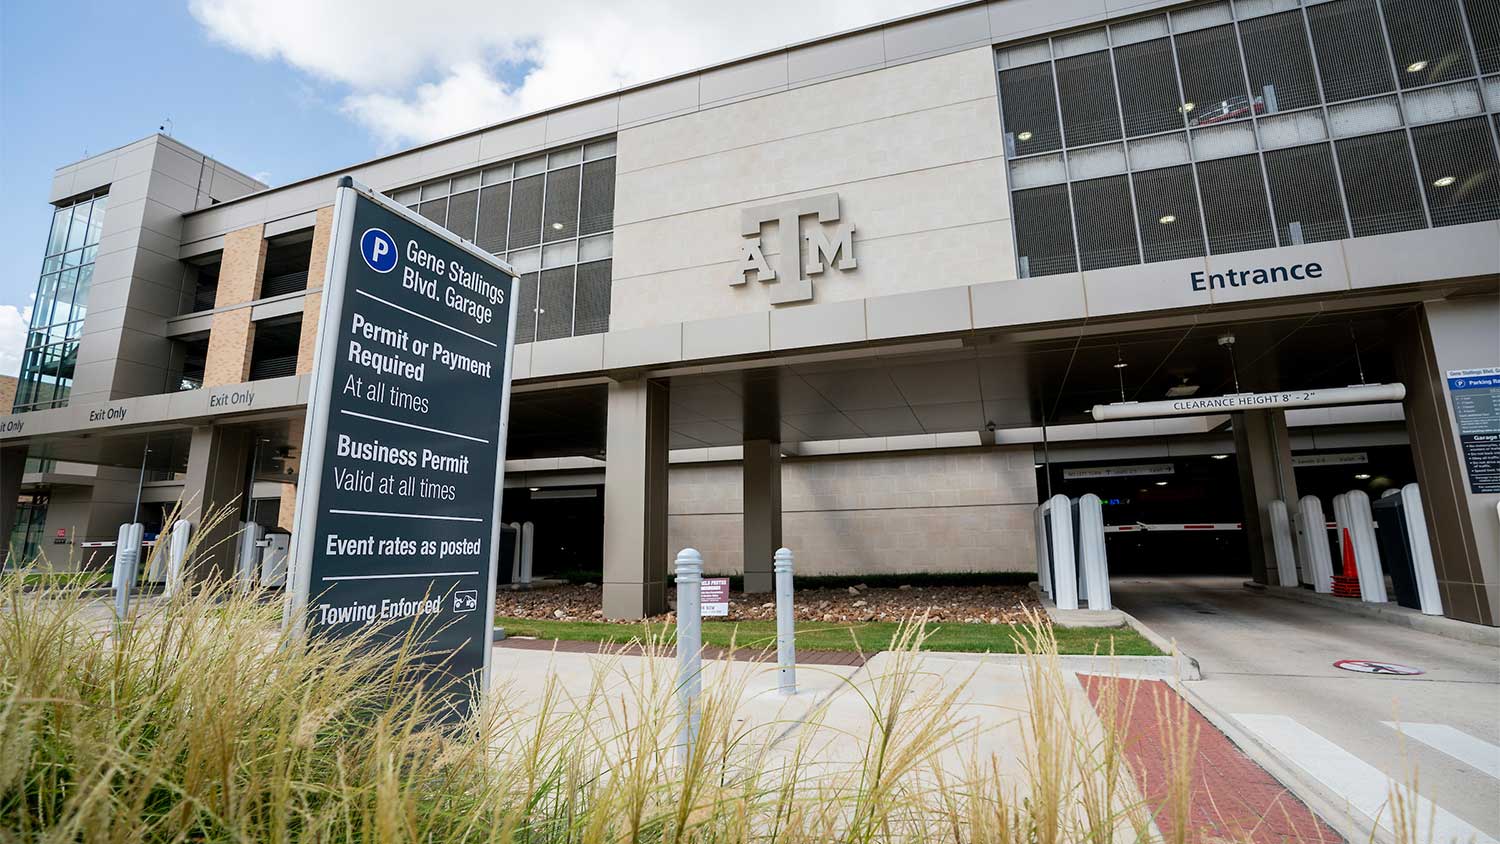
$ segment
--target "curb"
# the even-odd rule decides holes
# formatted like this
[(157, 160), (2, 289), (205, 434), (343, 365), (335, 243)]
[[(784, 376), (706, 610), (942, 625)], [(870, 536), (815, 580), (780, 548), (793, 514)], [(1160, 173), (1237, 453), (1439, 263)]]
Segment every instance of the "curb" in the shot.
[(1304, 774), (1300, 768), (1285, 760), (1243, 728), (1231, 717), (1210, 704), (1186, 684), (1177, 684), (1177, 691), (1201, 714), (1252, 760), (1266, 771), (1350, 844), (1396, 844), (1394, 833), (1380, 826), (1349, 807), (1347, 800), (1318, 781)]
[[(1079, 623), (1076, 619), (1091, 615), (1094, 611), (1081, 610), (1073, 611), (1057, 609), (1054, 602), (1040, 589), (1039, 581), (1032, 581), (1028, 585), (1043, 606), (1050, 620), (1056, 625), (1066, 627), (1111, 627), (1126, 626), (1136, 631), (1164, 654), (1174, 665), (1174, 672), (1164, 675), (1162, 679), (1180, 679), (1184, 681), (1197, 681), (1202, 679), (1201, 667), (1196, 659), (1185, 653), (1171, 640), (1167, 639), (1128, 613), (1118, 607), (1098, 612), (1099, 619), (1094, 623)], [(1122, 659), (1158, 659), (1161, 657), (1116, 657)]]
[(1441, 616), (1431, 616), (1393, 603), (1377, 604), (1342, 599), (1300, 588), (1278, 587), (1248, 582), (1243, 585), (1249, 591), (1284, 600), (1289, 600), (1374, 619), (1396, 626), (1400, 626), (1451, 639), (1500, 648), (1500, 627), (1493, 627), (1461, 621)]
[[(1147, 679), (1171, 681), (1182, 679), (1199, 679), (1186, 677), (1180, 670), (1180, 663), (1175, 656), (1127, 656), (1060, 654), (1057, 658), (1059, 667), (1064, 673), (1110, 676), (1132, 679)], [(1035, 658), (1021, 654), (933, 651), (920, 652), (924, 658), (986, 663), (1021, 668), (1035, 665)]]

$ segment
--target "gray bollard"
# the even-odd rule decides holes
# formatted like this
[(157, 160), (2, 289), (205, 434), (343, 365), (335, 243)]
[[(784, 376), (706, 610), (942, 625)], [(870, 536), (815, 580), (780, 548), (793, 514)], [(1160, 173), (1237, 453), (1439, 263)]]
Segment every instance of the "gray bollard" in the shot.
[(773, 559), (776, 599), (778, 670), (778, 690), (781, 694), (790, 695), (796, 694), (794, 609), (793, 604), (793, 555), (790, 549), (782, 547), (775, 552)]
[(192, 530), (192, 523), (185, 519), (179, 519), (173, 524), (168, 544), (165, 585), (165, 593), (168, 598), (175, 596), (182, 586), (186, 558)]
[(678, 748), (679, 761), (685, 765), (690, 758), (697, 738), (701, 714), (698, 700), (701, 690), (701, 651), (702, 647), (701, 612), (701, 585), (703, 566), (702, 556), (696, 549), (686, 548), (678, 553), (675, 563), (677, 598), (676, 622), (677, 628), (678, 695), (681, 714)]

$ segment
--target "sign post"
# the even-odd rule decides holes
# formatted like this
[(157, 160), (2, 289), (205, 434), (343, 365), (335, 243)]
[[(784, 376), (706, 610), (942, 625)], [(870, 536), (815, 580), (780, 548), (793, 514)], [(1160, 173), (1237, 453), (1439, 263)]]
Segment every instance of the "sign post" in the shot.
[(316, 637), (351, 636), (376, 628), (386, 638), (420, 631), (419, 650), (432, 654), (429, 687), (450, 695), (455, 718), (470, 711), (469, 687), (488, 688), (515, 313), (514, 274), (508, 265), (345, 176), (339, 181), (304, 438), (287, 619), (302, 633)]

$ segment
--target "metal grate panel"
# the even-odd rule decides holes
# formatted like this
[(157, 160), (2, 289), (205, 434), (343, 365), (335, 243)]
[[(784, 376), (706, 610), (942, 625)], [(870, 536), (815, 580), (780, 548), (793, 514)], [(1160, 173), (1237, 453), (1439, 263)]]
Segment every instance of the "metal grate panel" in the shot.
[(1433, 226), (1454, 225), (1500, 218), (1500, 172), (1497, 168), (1495, 146), (1488, 122), (1483, 117), (1413, 128), (1411, 134)]
[(585, 163), (583, 167), (579, 221), (579, 233), (585, 235), (612, 230), (616, 176), (615, 157)]
[(545, 242), (564, 240), (576, 237), (579, 208), (580, 166), (574, 166), (549, 172), (546, 177), (546, 189), (543, 236)]
[(453, 195), (449, 199), (449, 206), (446, 227), (455, 234), (462, 238), (471, 242), (475, 240), (477, 206), (478, 202), (478, 190), (473, 190)]
[(1339, 0), (1308, 7), (1306, 11), (1326, 101), (1332, 102), (1391, 91), (1394, 87), (1388, 56), (1383, 40), (1379, 13), (1374, 0)]
[(536, 334), (538, 340), (547, 340), (572, 336), (574, 288), (574, 266), (560, 268), (542, 271), (540, 276), (539, 304)]
[(1277, 225), (1277, 235), (1281, 246), (1348, 238), (1330, 147), (1326, 143), (1266, 152), (1265, 163)]
[(1247, 98), (1239, 48), (1233, 26), (1218, 26), (1177, 36), (1176, 40), (1185, 109), (1190, 127), (1208, 125), (1249, 116), (1252, 110), (1251, 101)]
[(542, 222), (542, 204), (545, 176), (539, 174), (517, 180), (512, 184), (511, 210), (509, 221), (509, 238), (508, 249), (513, 250), (534, 246), (540, 243)]
[(508, 218), (511, 187), (508, 183), (481, 188), (477, 220), (476, 243), (481, 249), (496, 254), (505, 252), (507, 247), (506, 227)]
[(1240, 29), (1251, 92), (1260, 99), (1266, 113), (1318, 105), (1319, 99), (1316, 77), (1300, 11), (1291, 11), (1245, 21), (1240, 25)]
[(1500, 72), (1500, 3), (1495, 0), (1465, 0), (1464, 4), (1468, 22), (1468, 26), (1478, 59), (1480, 70), (1485, 74)]
[(441, 226), (445, 226), (448, 200), (446, 196), (442, 198), (421, 202), (417, 210), (421, 216)]
[(1190, 166), (1184, 165), (1132, 174), (1132, 179), (1135, 191), (1138, 220), (1146, 261), (1161, 261), (1200, 256), (1205, 252), (1197, 200), (1194, 190)]
[(1140, 261), (1128, 177), (1124, 175), (1073, 183), (1072, 198), (1078, 226), (1078, 238), (1081, 269), (1087, 270), (1134, 264)]
[(1116, 52), (1116, 72), (1119, 78), (1119, 90), (1126, 134), (1132, 136), (1179, 129), (1185, 125), (1180, 109), (1181, 99), (1174, 67), (1171, 42), (1163, 38), (1119, 48)]
[(578, 265), (577, 271), (574, 334), (581, 335), (603, 333), (609, 331), (610, 304), (611, 298), (612, 261), (605, 260)]
[(1395, 131), (1337, 141), (1335, 145), (1354, 236), (1359, 237), (1423, 228), (1426, 223), (1405, 132)]
[(1270, 216), (1266, 203), (1265, 188), (1258, 158), (1255, 154), (1197, 164), (1197, 170), (1210, 253), (1215, 254), (1252, 250), (1275, 246)]
[(1017, 245), (1023, 276), (1039, 276), (1077, 271), (1068, 199), (1068, 189), (1064, 184), (1014, 192), (1013, 196)]
[(1059, 149), (1061, 142), (1051, 64), (1038, 64), (999, 72), (999, 87), (1008, 155), (1019, 156)]
[(527, 343), (535, 340), (537, 319), (539, 274), (534, 272), (520, 276), (518, 283), (519, 290), (517, 306), (517, 316), (516, 343)]
[(1382, 0), (1381, 4), (1396, 70), (1402, 88), (1433, 84), (1474, 75), (1457, 0)]
[(1118, 139), (1122, 136), (1109, 53), (1102, 51), (1060, 60), (1056, 63), (1057, 82), (1062, 112), (1064, 137), (1067, 145), (1076, 146)]

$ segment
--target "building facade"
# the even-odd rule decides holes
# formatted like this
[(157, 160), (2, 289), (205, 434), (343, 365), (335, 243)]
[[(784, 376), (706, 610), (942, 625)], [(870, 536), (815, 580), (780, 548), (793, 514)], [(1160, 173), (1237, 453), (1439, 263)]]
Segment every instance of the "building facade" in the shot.
[[(1050, 493), (1096, 491), (1110, 503), (1109, 523), (1224, 523), (1224, 533), (1189, 556), (1241, 560), (1247, 576), (1276, 583), (1266, 504), (1306, 496), (1420, 484), (1447, 615), (1481, 624), (1500, 621), (1500, 494), (1453, 396), (1450, 373), (1500, 366), (1500, 5), (1490, 0), (1242, 0), (1199, 3), (1001, 0), (961, 4), (610, 93), (270, 190), (162, 135), (59, 169), (51, 196), (54, 218), (13, 415), (0, 421), (6, 501), (44, 525), (40, 549), (54, 565), (91, 565), (81, 543), (177, 501), (190, 520), (223, 506), (264, 524), (290, 526), (335, 180), (346, 172), (509, 262), (522, 272), (505, 519), (532, 519), (553, 568), (599, 572), (608, 616), (633, 617), (663, 610), (670, 554), (688, 544), (704, 550), (709, 570), (743, 573), (747, 590), (769, 588), (771, 551), (791, 545), (804, 572), (834, 574), (1035, 570), (1034, 508)], [(1097, 422), (1096, 404), (1314, 388), (1403, 383), (1403, 403)], [(1120, 549), (1144, 566), (1189, 546)]]

